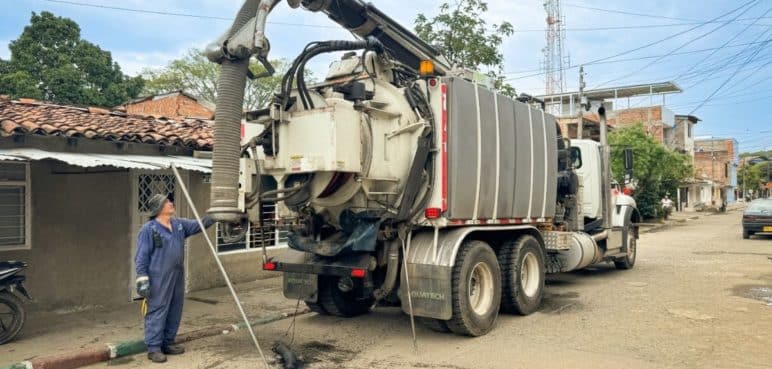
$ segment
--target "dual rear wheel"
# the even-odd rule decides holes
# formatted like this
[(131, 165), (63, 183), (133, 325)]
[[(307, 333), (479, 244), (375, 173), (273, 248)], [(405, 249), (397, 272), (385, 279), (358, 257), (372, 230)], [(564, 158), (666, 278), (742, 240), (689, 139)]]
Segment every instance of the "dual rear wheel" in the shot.
[(541, 243), (534, 237), (527, 234), (500, 245), (498, 256), (487, 243), (476, 240), (465, 241), (459, 250), (452, 272), (452, 317), (448, 321), (425, 318), (419, 319), (432, 330), (444, 332), (451, 331), (457, 334), (471, 336), (480, 336), (486, 334), (494, 327), (499, 311), (527, 315), (537, 310), (542, 300), (545, 276), (545, 257)]

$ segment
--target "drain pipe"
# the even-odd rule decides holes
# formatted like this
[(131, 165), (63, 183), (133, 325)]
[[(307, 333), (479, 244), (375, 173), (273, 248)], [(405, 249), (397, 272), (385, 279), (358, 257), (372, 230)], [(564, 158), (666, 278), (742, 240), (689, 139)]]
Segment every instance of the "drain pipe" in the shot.
[(235, 55), (229, 51), (228, 41), (240, 31), (251, 19), (256, 17), (260, 0), (246, 0), (242, 6), (228, 32), (218, 42), (207, 47), (207, 55), (210, 60), (220, 63), (221, 69), (217, 85), (214, 136), (214, 144), (210, 208), (207, 212), (213, 220), (221, 222), (236, 223), (244, 216), (238, 207), (239, 158), (241, 153), (240, 130), (246, 81), (251, 51), (242, 49)]

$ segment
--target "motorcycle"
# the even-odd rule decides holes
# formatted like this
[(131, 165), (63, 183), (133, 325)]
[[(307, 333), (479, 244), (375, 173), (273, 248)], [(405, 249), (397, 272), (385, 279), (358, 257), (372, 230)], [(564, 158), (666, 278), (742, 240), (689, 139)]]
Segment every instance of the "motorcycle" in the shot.
[(12, 340), (21, 330), (25, 321), (25, 311), (21, 299), (18, 297), (17, 292), (30, 300), (32, 300), (22, 283), (27, 279), (24, 275), (18, 274), (27, 267), (27, 263), (19, 261), (0, 261), (0, 345), (4, 344)]

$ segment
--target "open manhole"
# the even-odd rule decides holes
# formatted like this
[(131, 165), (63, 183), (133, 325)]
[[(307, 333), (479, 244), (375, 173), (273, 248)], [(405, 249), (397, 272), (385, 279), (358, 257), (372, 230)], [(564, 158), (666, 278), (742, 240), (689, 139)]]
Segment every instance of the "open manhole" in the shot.
[(758, 300), (764, 302), (769, 306), (772, 306), (772, 286), (756, 285), (740, 285), (732, 288), (733, 294), (737, 296)]

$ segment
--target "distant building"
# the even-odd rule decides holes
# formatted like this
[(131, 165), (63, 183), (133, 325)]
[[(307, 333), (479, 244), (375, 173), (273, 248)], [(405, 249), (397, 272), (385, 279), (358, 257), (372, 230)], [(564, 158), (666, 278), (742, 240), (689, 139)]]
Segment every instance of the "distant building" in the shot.
[(675, 115), (675, 128), (671, 143), (671, 147), (675, 150), (684, 153), (689, 154), (693, 160), (694, 156), (695, 143), (694, 136), (694, 126), (701, 120), (697, 117), (692, 115)]
[(661, 105), (614, 110), (608, 115), (608, 123), (616, 128), (620, 128), (638, 125), (642, 125), (647, 134), (666, 147), (674, 148), (670, 144), (673, 140), (676, 121), (674, 112)]
[(210, 120), (214, 118), (214, 110), (199, 98), (183, 91), (176, 91), (168, 93), (144, 97), (134, 100), (120, 106), (117, 109), (133, 115), (143, 115), (157, 117), (163, 117), (171, 119), (182, 119), (189, 118)]
[[(544, 102), (546, 111), (556, 116), (561, 127), (564, 137), (573, 138), (586, 138), (597, 139), (599, 131), (599, 118), (596, 112), (601, 105), (606, 109), (608, 122), (610, 130), (620, 127), (642, 124), (652, 137), (662, 143), (666, 143), (674, 137), (675, 114), (664, 106), (665, 95), (682, 92), (681, 88), (673, 82), (660, 82), (656, 83), (623, 86), (586, 90), (580, 95), (578, 91), (568, 92), (552, 95), (536, 96)], [(630, 107), (629, 98), (650, 97), (649, 106), (641, 107)], [(579, 137), (579, 116), (582, 111), (582, 137)], [(662, 105), (654, 105), (654, 95), (662, 98)], [(581, 103), (591, 106), (589, 110), (582, 110)], [(626, 109), (618, 102), (628, 100)]]
[(739, 162), (739, 153), (737, 140), (730, 138), (711, 138), (707, 139), (695, 139), (694, 167), (696, 180), (710, 180), (712, 192), (710, 205), (719, 207), (722, 203), (732, 203), (736, 201), (735, 190), (737, 187), (737, 169)]

